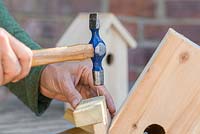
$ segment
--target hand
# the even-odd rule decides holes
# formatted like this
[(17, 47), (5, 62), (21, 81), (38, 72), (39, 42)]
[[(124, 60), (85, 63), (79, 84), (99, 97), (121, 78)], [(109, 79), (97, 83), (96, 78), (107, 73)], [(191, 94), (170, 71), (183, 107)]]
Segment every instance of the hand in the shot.
[(92, 68), (92, 64), (91, 60), (85, 60), (87, 61), (77, 62), (68, 62), (52, 64), (47, 66), (43, 71), (41, 76), (40, 85), (40, 92), (44, 95), (50, 98), (57, 99), (57, 100), (69, 102), (74, 108), (78, 105), (81, 100), (84, 99), (97, 96), (98, 94), (101, 95), (105, 96), (109, 111), (113, 116), (115, 112), (115, 107), (111, 96), (108, 92), (104, 86), (94, 86), (93, 83)]
[(0, 28), (0, 86), (8, 83), (12, 81), (12, 82), (16, 82), (25, 77), (29, 72), (31, 68), (32, 56), (32, 51), (22, 43), (15, 38), (6, 31), (4, 29)]

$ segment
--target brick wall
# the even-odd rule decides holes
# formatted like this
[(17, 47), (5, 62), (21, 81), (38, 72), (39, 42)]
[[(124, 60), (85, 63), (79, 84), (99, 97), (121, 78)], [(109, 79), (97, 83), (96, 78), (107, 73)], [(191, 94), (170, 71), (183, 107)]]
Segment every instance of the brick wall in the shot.
[(200, 37), (199, 39), (200, 31), (200, 0), (110, 0), (110, 4), (109, 9), (110, 11), (115, 13), (127, 28), (129, 31), (138, 42), (138, 48), (135, 50), (129, 50), (129, 81), (130, 85), (132, 85), (145, 66), (155, 49), (167, 31), (169, 27), (173, 28), (184, 35), (189, 38), (193, 41), (200, 44)]
[(117, 16), (132, 35), (136, 39), (138, 43), (138, 48), (135, 50), (129, 50), (129, 81), (131, 86), (136, 79), (151, 56), (157, 46), (169, 27), (171, 27), (182, 33), (189, 38), (195, 42), (200, 44), (200, 40), (199, 36), (200, 30), (200, 0), (5, 0), (5, 2), (11, 12), (17, 20), (31, 36), (35, 40), (44, 47), (52, 47), (57, 41), (63, 33), (67, 27), (72, 21), (78, 12), (88, 12), (95, 11), (104, 12), (108, 11), (112, 12)]

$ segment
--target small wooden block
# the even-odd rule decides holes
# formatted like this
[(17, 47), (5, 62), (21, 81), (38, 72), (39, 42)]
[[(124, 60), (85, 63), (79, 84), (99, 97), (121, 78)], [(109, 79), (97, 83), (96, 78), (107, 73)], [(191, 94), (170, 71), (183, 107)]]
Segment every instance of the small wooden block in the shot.
[[(68, 108), (65, 113), (64, 115), (64, 119), (68, 121), (72, 124), (75, 125), (75, 123), (73, 115), (73, 110), (69, 108)], [(91, 133), (95, 132), (94, 131), (93, 125), (89, 125), (87, 126), (83, 126), (79, 128), (87, 132)]]
[(64, 119), (68, 121), (72, 124), (75, 125), (75, 123), (73, 115), (73, 110), (68, 108), (65, 112), (64, 117)]
[(106, 106), (105, 97), (103, 96), (98, 96), (100, 97), (95, 97), (90, 99), (84, 100), (80, 103), (74, 111), (73, 114), (75, 125), (77, 127), (86, 126), (99, 123), (106, 122), (107, 118), (105, 118), (107, 113), (106, 110), (107, 110)]
[[(70, 109), (67, 109), (65, 113), (64, 118), (74, 125), (80, 129), (76, 130), (78, 129), (73, 129), (74, 134), (80, 134), (78, 133), (74, 133), (79, 130), (83, 130), (85, 132), (92, 134), (107, 134), (107, 131), (110, 124), (111, 119), (110, 117), (110, 113), (108, 112), (104, 96), (98, 96), (100, 97), (89, 98), (91, 99), (84, 100), (80, 103), (74, 111)], [(68, 133), (70, 132), (68, 131), (67, 131)]]

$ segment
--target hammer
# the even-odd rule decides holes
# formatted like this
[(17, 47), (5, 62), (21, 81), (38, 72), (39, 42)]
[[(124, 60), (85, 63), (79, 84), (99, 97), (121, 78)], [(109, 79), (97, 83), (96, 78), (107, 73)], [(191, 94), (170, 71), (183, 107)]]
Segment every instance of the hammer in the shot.
[(101, 38), (99, 34), (100, 23), (98, 18), (98, 14), (96, 13), (91, 13), (89, 17), (89, 28), (92, 34), (91, 41), (90, 39), (89, 44), (79, 44), (73, 45), (69, 47), (62, 47), (52, 48), (37, 50), (33, 50), (33, 55), (32, 66), (36, 66), (43, 65), (60, 62), (67, 61), (79, 61), (91, 58), (93, 63), (93, 73), (94, 85), (98, 86), (99, 85), (103, 85), (104, 83), (104, 72), (102, 66), (102, 61), (106, 53), (106, 48), (105, 44)]

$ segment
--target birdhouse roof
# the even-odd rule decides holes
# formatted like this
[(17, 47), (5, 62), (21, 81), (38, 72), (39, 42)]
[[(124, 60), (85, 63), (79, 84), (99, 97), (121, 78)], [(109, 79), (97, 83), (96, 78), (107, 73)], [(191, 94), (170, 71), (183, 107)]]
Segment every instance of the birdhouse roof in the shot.
[[(60, 40), (58, 41), (57, 46), (62, 46), (65, 44), (61, 44), (64, 42), (68, 44), (80, 43), (84, 43), (88, 42), (88, 38), (90, 39), (89, 34), (86, 33), (89, 32), (89, 14), (87, 13), (80, 13), (75, 19), (72, 23), (68, 28)], [(135, 48), (136, 46), (136, 42), (135, 40), (121, 23), (113, 14), (109, 13), (101, 13), (99, 14), (100, 22), (100, 31), (101, 35), (106, 35), (106, 33), (110, 28), (114, 28), (118, 33), (120, 36), (126, 43), (130, 48)], [(81, 42), (77, 42), (77, 40), (79, 41)], [(85, 37), (88, 36), (87, 38)]]

